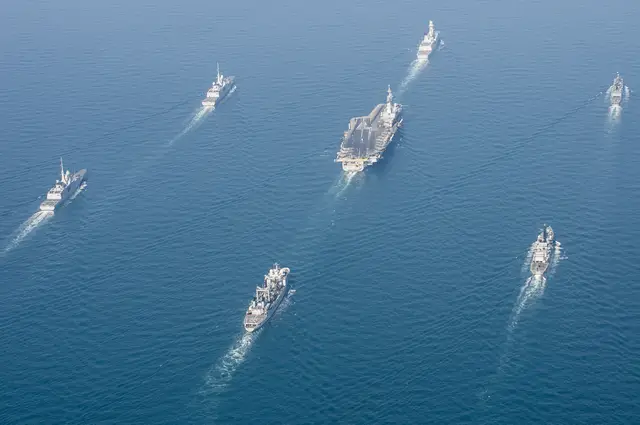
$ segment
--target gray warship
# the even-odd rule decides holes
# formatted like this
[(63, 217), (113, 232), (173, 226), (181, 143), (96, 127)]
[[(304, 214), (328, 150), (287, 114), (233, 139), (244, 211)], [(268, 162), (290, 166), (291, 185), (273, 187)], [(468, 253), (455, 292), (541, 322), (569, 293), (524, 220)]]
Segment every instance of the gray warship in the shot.
[(348, 130), (344, 133), (339, 151), (334, 161), (342, 163), (343, 170), (349, 172), (363, 171), (365, 167), (374, 164), (381, 158), (384, 151), (392, 140), (397, 130), (401, 126), (403, 121), (401, 117), (402, 105), (393, 102), (393, 95), (389, 85), (386, 103), (377, 105), (368, 116), (350, 118)]
[(623, 92), (624, 88), (624, 83), (622, 77), (616, 72), (616, 76), (611, 87), (610, 98), (611, 96), (611, 105), (619, 105), (622, 101)]
[(46, 196), (46, 200), (41, 203), (40, 210), (49, 212), (54, 210), (65, 202), (71, 196), (72, 196), (86, 179), (88, 170), (84, 169), (72, 174), (68, 169), (65, 173), (63, 165), (62, 158), (60, 158), (61, 177), (49, 191)]
[(221, 74), (219, 70), (219, 64), (217, 64), (217, 77), (212, 86), (207, 92), (206, 97), (202, 102), (203, 107), (214, 107), (224, 99), (228, 95), (234, 84), (235, 77), (231, 76), (226, 77)]
[(264, 277), (263, 285), (256, 287), (256, 295), (251, 301), (244, 318), (244, 327), (247, 332), (254, 332), (263, 326), (273, 315), (281, 303), (288, 289), (287, 282), (287, 278), (290, 272), (289, 268), (282, 268), (276, 263)]
[[(542, 232), (538, 235), (537, 239), (534, 243), (533, 248), (532, 259), (530, 269), (534, 277), (538, 278), (542, 277), (548, 268), (549, 265), (552, 247), (554, 247), (554, 233), (551, 227), (545, 224), (543, 227)], [(555, 242), (556, 247), (559, 243)]]
[(434, 26), (433, 21), (429, 21), (429, 32), (425, 33), (423, 39), (419, 45), (417, 55), (418, 60), (427, 60), (432, 53), (436, 48), (438, 44), (439, 40), (439, 32), (436, 32)]

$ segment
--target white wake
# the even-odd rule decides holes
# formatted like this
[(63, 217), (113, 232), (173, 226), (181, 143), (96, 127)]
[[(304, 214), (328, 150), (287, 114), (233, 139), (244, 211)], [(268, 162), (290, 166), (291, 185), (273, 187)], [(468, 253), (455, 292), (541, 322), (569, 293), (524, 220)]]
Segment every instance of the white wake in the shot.
[(7, 246), (4, 251), (5, 254), (15, 248), (30, 234), (38, 228), (43, 225), (53, 216), (53, 212), (38, 211), (30, 217), (23, 223), (20, 226), (16, 231), (14, 236)]
[(225, 390), (232, 379), (239, 366), (243, 363), (256, 339), (263, 330), (261, 329), (252, 333), (245, 332), (241, 335), (208, 373), (205, 377), (205, 382), (206, 386), (204, 392), (208, 394), (220, 394)]
[(356, 172), (345, 172), (343, 171), (341, 175), (335, 183), (330, 187), (329, 191), (330, 194), (334, 194), (335, 198), (340, 198), (349, 187), (354, 179), (358, 173)]
[(193, 116), (182, 131), (169, 141), (168, 146), (172, 146), (175, 142), (179, 140), (183, 137), (188, 133), (196, 128), (201, 124), (205, 117), (209, 115), (216, 108), (212, 107), (201, 107)]

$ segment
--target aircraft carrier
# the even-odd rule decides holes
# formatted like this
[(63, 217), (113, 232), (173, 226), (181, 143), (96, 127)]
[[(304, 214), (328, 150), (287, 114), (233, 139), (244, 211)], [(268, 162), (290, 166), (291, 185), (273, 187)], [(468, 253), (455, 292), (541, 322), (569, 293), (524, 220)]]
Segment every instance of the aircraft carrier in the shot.
[(344, 134), (338, 154), (335, 161), (342, 163), (343, 170), (349, 172), (356, 172), (363, 171), (365, 167), (374, 164), (379, 160), (393, 138), (397, 130), (401, 126), (403, 121), (401, 117), (402, 105), (393, 102), (393, 95), (389, 85), (386, 103), (377, 105), (368, 116), (351, 118), (348, 129)]

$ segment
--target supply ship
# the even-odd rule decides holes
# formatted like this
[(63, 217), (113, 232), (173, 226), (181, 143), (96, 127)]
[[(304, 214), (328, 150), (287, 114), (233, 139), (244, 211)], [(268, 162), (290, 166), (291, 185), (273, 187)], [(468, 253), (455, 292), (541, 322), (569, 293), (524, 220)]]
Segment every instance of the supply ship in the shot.
[(624, 83), (622, 77), (617, 72), (611, 88), (610, 96), (611, 100), (611, 105), (619, 105), (622, 101), (623, 92), (624, 88)]
[(429, 21), (429, 29), (427, 33), (425, 33), (423, 39), (419, 45), (417, 55), (418, 60), (427, 60), (433, 51), (435, 51), (439, 41), (439, 32), (436, 32), (434, 26), (433, 21)]
[(349, 172), (356, 172), (363, 171), (365, 167), (374, 164), (380, 159), (382, 154), (388, 146), (403, 121), (401, 117), (402, 105), (393, 102), (393, 95), (389, 85), (386, 103), (377, 105), (368, 116), (351, 118), (348, 129), (344, 134), (337, 157), (335, 161), (342, 163), (343, 170)]
[(290, 272), (289, 268), (282, 268), (276, 263), (264, 277), (263, 285), (256, 287), (256, 294), (250, 303), (245, 315), (244, 322), (244, 327), (247, 332), (254, 332), (263, 326), (273, 315), (281, 303), (287, 291), (287, 278)]
[(228, 95), (232, 88), (236, 77), (231, 76), (225, 77), (219, 72), (219, 63), (217, 66), (217, 77), (212, 86), (207, 92), (206, 97), (202, 102), (203, 107), (214, 107), (224, 99)]
[(61, 175), (60, 180), (56, 180), (55, 184), (47, 193), (46, 200), (41, 203), (40, 208), (41, 211), (53, 211), (64, 203), (71, 196), (72, 196), (86, 179), (87, 174), (87, 170), (84, 169), (72, 174), (68, 169), (65, 173), (63, 165), (62, 158), (60, 158), (60, 165)]
[[(554, 233), (551, 227), (545, 224), (542, 231), (538, 236), (537, 240), (534, 242), (532, 259), (530, 269), (534, 277), (538, 278), (542, 277), (547, 270), (549, 265), (552, 247), (554, 246)], [(556, 241), (555, 246), (560, 245)]]

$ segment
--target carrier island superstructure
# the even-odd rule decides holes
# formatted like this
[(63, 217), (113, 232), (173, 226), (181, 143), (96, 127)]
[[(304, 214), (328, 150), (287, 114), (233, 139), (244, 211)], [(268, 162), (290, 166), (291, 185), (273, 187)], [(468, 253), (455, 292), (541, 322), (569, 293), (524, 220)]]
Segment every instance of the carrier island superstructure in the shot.
[(374, 164), (381, 158), (384, 151), (392, 140), (397, 130), (401, 126), (403, 121), (401, 117), (402, 105), (393, 102), (393, 95), (389, 85), (386, 103), (377, 105), (368, 116), (351, 118), (348, 129), (344, 134), (337, 157), (335, 161), (342, 163), (343, 170), (349, 172), (356, 172), (363, 171), (365, 167)]

